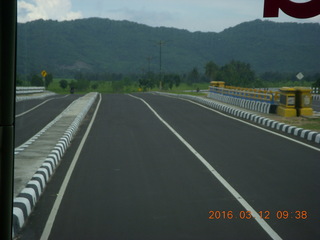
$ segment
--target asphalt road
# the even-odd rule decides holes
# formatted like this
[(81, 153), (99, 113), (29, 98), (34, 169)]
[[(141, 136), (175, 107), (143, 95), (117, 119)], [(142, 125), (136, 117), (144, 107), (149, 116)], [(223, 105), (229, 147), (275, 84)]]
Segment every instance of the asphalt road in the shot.
[[(55, 218), (49, 239), (272, 239), (256, 220), (245, 214), (247, 210), (230, 192), (170, 130), (157, 117), (143, 102), (128, 95), (103, 95), (101, 104), (92, 128), (80, 155)], [(261, 214), (267, 224), (283, 239), (320, 239), (320, 185), (319, 181), (320, 159), (319, 151), (226, 117), (186, 101), (148, 94), (136, 94), (142, 98), (216, 170), (242, 197), (255, 211)], [(75, 154), (90, 118), (85, 123), (63, 159), (62, 163), (39, 203), (20, 239), (39, 239), (44, 226), (65, 174)]]
[(81, 96), (82, 95), (70, 95), (60, 96), (62, 95), (53, 96), (43, 99), (38, 99), (16, 102), (16, 110), (15, 133), (15, 147), (19, 146), (31, 138), (43, 128), (65, 109), (68, 105)]

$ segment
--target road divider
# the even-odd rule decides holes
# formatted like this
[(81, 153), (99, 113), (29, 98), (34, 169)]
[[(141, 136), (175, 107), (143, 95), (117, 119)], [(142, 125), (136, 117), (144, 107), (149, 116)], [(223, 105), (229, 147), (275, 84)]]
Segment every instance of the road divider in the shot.
[(250, 121), (268, 128), (271, 128), (283, 132), (305, 139), (309, 141), (314, 142), (320, 144), (320, 133), (313, 131), (293, 126), (283, 123), (264, 117), (238, 109), (231, 107), (210, 99), (202, 97), (195, 96), (184, 94), (178, 94), (159, 92), (155, 92), (156, 94), (184, 99), (193, 101), (204, 105), (217, 110), (234, 116), (240, 118)]
[(61, 159), (76, 133), (82, 121), (98, 96), (98, 93), (89, 93), (73, 102), (59, 115), (42, 130), (24, 144), (15, 149), (15, 183), (13, 209), (13, 237), (20, 231), (39, 199), (52, 175), (59, 164)]

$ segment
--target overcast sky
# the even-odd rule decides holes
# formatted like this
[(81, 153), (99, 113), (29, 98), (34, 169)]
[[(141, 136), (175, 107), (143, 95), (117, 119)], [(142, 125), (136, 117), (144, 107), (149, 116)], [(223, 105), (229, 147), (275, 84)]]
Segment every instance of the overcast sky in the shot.
[[(69, 20), (83, 18), (96, 17), (107, 18), (115, 20), (127, 20), (144, 24), (151, 26), (161, 26), (172, 27), (192, 31), (219, 32), (226, 28), (234, 26), (242, 22), (258, 19), (263, 19), (263, 10), (264, 0), (18, 0), (18, 22), (25, 22), (38, 19)], [(280, 11), (280, 17), (267, 19), (279, 22), (313, 22), (320, 23), (320, 15), (314, 18), (302, 20), (289, 17)], [(310, 0), (291, 0), (295, 2), (307, 2)]]

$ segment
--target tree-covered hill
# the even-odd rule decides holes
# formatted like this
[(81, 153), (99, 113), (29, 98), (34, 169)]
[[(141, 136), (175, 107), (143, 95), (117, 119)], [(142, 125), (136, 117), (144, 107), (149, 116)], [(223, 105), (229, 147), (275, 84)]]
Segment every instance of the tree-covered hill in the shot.
[(202, 72), (207, 62), (212, 61), (221, 66), (233, 60), (237, 60), (249, 63), (255, 71), (259, 73), (271, 71), (278, 72), (303, 72), (314, 73), (320, 71), (320, 24), (277, 23), (258, 20), (243, 23), (218, 33), (191, 32), (172, 28), (160, 27), (152, 27), (127, 21), (115, 21), (107, 19), (90, 18), (78, 20), (58, 22), (50, 20), (46, 21), (42, 20), (18, 24), (18, 73), (27, 74), (45, 69), (57, 76), (65, 76), (79, 72), (87, 72), (141, 73), (149, 70), (155, 72), (159, 72), (160, 44), (162, 52), (162, 68), (164, 72), (173, 72), (178, 73), (187, 72), (196, 67)]

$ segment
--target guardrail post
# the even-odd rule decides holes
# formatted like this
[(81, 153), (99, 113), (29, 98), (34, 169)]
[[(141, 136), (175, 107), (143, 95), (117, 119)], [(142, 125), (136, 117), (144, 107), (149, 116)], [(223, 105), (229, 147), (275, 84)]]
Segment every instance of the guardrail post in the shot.
[(278, 90), (280, 90), (280, 104), (277, 108), (277, 114), (284, 117), (293, 117), (297, 115), (296, 104), (296, 94), (294, 93), (297, 91), (293, 88), (284, 87)]

